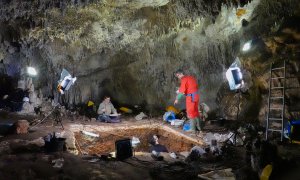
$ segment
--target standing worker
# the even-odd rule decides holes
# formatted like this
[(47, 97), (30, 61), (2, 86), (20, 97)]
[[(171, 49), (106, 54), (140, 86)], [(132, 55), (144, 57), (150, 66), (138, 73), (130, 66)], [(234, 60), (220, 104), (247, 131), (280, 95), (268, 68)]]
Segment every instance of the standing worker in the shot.
[(204, 126), (204, 122), (200, 121), (198, 108), (199, 100), (198, 87), (197, 80), (192, 76), (188, 75), (184, 75), (184, 73), (182, 70), (178, 70), (175, 72), (175, 76), (181, 81), (179, 91), (173, 105), (177, 104), (180, 99), (185, 95), (186, 97), (186, 107), (187, 115), (190, 120), (191, 131), (193, 131), (196, 135), (198, 130), (201, 134)]

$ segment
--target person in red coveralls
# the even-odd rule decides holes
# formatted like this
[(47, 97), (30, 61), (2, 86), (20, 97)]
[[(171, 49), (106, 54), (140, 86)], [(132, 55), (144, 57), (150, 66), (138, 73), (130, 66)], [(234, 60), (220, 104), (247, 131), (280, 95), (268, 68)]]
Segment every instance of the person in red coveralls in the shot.
[(193, 131), (196, 135), (198, 131), (201, 133), (204, 126), (204, 122), (201, 120), (200, 122), (198, 106), (199, 102), (198, 86), (197, 81), (193, 76), (188, 75), (184, 75), (184, 73), (182, 70), (178, 70), (175, 72), (175, 76), (180, 80), (180, 86), (179, 91), (176, 98), (173, 104), (177, 104), (180, 99), (184, 96), (186, 96), (186, 109), (187, 115), (190, 120), (191, 131)]

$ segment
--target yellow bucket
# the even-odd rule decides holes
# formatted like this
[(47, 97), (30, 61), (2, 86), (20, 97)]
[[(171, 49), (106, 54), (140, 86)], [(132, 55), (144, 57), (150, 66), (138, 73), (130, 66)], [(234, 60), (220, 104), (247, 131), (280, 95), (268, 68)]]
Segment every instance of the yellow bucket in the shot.
[(268, 180), (272, 172), (272, 165), (268, 164), (263, 170), (260, 177), (260, 180)]
[(176, 108), (173, 106), (168, 106), (166, 109), (167, 113), (169, 111), (175, 112), (173, 113), (178, 114), (180, 111)]
[(119, 108), (120, 110), (126, 113), (132, 113), (132, 110), (128, 108), (124, 107)]
[(94, 102), (90, 101), (88, 101), (87, 106), (93, 106), (94, 104)]

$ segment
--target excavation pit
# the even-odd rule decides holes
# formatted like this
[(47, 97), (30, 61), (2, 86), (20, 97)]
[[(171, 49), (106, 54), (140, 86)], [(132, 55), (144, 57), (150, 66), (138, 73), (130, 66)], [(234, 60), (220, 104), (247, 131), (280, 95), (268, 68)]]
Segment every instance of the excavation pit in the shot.
[(94, 154), (106, 154), (115, 151), (115, 142), (118, 140), (135, 137), (139, 138), (140, 142), (134, 150), (137, 152), (149, 152), (151, 146), (150, 141), (153, 135), (159, 135), (159, 144), (166, 146), (169, 152), (178, 152), (189, 151), (193, 146), (203, 144), (199, 140), (192, 138), (173, 129), (167, 126), (155, 127), (156, 126), (148, 127), (127, 127), (119, 128), (108, 130), (98, 130), (94, 129), (88, 132), (91, 132), (99, 135), (99, 137), (94, 137), (86, 135), (81, 132), (75, 132), (75, 137), (77, 141), (77, 147), (80, 151), (91, 155)]

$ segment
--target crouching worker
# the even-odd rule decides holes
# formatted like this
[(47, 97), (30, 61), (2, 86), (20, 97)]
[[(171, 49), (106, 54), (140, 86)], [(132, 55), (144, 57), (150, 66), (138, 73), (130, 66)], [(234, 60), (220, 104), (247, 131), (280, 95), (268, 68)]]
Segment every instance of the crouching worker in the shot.
[(163, 145), (159, 144), (158, 139), (159, 141), (159, 136), (157, 135), (153, 135), (152, 139), (150, 140), (151, 148), (150, 147), (151, 156), (153, 159), (161, 161), (162, 159), (163, 161), (163, 155), (162, 157), (160, 153), (166, 152), (166, 153), (168, 152), (167, 148)]
[(201, 129), (203, 129), (205, 125), (205, 121), (206, 121), (208, 117), (208, 113), (210, 109), (209, 109), (208, 105), (204, 104), (206, 103), (202, 103), (198, 105), (199, 114), (200, 120), (200, 125)]
[(98, 116), (97, 120), (103, 122), (112, 123), (116, 123), (120, 122), (120, 114), (118, 114), (116, 110), (110, 100), (110, 98), (109, 96), (105, 96), (103, 102), (102, 100), (102, 104), (101, 102), (97, 111)]

